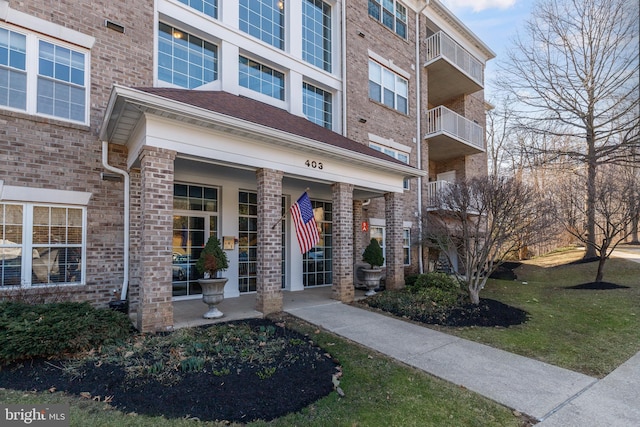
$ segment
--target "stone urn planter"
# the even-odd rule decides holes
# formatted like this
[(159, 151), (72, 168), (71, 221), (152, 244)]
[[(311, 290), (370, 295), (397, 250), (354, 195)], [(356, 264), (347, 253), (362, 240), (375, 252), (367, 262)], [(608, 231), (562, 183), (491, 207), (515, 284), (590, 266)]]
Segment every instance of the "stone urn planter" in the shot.
[(224, 314), (215, 306), (224, 300), (224, 287), (228, 280), (227, 278), (211, 278), (209, 279), (199, 279), (198, 281), (202, 289), (202, 299), (204, 303), (208, 305), (209, 308), (207, 312), (203, 314), (203, 317), (207, 319), (214, 319), (222, 317)]
[(369, 269), (363, 268), (362, 271), (364, 274), (364, 282), (368, 290), (365, 294), (367, 296), (371, 296), (376, 294), (375, 290), (379, 287), (382, 274), (382, 268), (380, 268), (384, 263), (383, 251), (377, 240), (372, 238), (369, 244), (365, 249), (363, 253), (363, 261), (369, 264), (370, 268)]
[(364, 283), (367, 288), (367, 292), (364, 294), (367, 296), (375, 295), (376, 293), (375, 289), (377, 289), (380, 285), (380, 281), (384, 271), (380, 268), (368, 269), (363, 268), (361, 271), (364, 273)]
[(196, 264), (196, 269), (205, 276), (198, 281), (202, 289), (202, 294), (203, 302), (209, 306), (209, 310), (202, 316), (207, 319), (213, 319), (222, 317), (223, 313), (215, 306), (224, 300), (224, 287), (228, 279), (217, 277), (218, 272), (228, 269), (228, 259), (225, 253), (220, 246), (220, 242), (215, 236), (211, 236), (208, 240)]

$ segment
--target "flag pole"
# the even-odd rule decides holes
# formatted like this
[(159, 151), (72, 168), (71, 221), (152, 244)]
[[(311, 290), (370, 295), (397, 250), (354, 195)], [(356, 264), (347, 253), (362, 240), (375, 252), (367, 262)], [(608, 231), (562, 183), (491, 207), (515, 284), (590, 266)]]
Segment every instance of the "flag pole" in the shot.
[[(286, 218), (287, 212), (285, 212), (277, 222), (273, 224), (273, 225), (271, 228), (272, 230)], [(303, 193), (306, 192), (307, 194), (310, 190), (308, 186)]]

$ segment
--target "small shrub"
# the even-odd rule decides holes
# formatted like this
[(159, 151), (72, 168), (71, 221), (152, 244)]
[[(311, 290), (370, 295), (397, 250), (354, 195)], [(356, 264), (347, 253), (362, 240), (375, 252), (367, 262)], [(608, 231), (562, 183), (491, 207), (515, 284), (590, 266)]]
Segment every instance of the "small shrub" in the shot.
[(451, 307), (457, 305), (465, 295), (462, 291), (458, 282), (452, 276), (442, 273), (433, 272), (419, 275), (413, 285), (408, 287), (410, 292), (423, 300), (429, 300), (438, 307)]
[(105, 309), (96, 309), (88, 303), (65, 302), (35, 305), (30, 305), (23, 302), (8, 301), (0, 303), (0, 361), (0, 366), (14, 361), (38, 357), (59, 356), (78, 353), (106, 344), (118, 342), (128, 337), (132, 327), (129, 319), (125, 314)]
[(418, 274), (413, 274), (405, 276), (405, 285), (406, 287), (410, 287), (414, 286), (419, 276)]

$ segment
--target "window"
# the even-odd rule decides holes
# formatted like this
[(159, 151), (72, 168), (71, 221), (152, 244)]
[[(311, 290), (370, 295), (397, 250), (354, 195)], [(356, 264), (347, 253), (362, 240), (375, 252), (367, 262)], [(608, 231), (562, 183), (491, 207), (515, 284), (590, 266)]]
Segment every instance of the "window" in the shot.
[(303, 59), (308, 62), (326, 71), (331, 72), (331, 7), (327, 4), (320, 0), (305, 0), (303, 3)]
[(313, 200), (311, 200), (315, 220), (317, 225), (320, 238), (319, 242), (308, 252), (303, 255), (303, 284), (305, 288), (315, 286), (328, 285), (332, 284), (332, 203)]
[(303, 111), (305, 116), (311, 121), (326, 128), (331, 129), (332, 127), (332, 97), (330, 93), (306, 83), (303, 83)]
[(403, 152), (386, 147), (373, 143), (369, 143), (370, 148), (374, 149), (374, 150), (382, 152), (402, 162), (408, 164), (409, 162), (409, 158), (408, 154)]
[(241, 0), (239, 6), (239, 20), (240, 30), (249, 34), (279, 49), (284, 49), (284, 4), (285, 0)]
[(284, 74), (269, 67), (242, 56), (239, 57), (239, 82), (240, 86), (244, 87), (263, 94), (280, 100), (284, 100)]
[(406, 7), (395, 0), (369, 0), (368, 5), (368, 12), (371, 17), (377, 20), (400, 36), (406, 39), (407, 35), (407, 20)]
[(172, 296), (178, 297), (201, 294), (202, 290), (198, 282), (202, 275), (197, 270), (195, 266), (209, 237), (218, 235), (218, 188), (175, 183), (174, 188), (174, 203), (172, 253)]
[(369, 97), (375, 101), (380, 102), (400, 112), (408, 114), (408, 84), (407, 80), (394, 73), (388, 69), (371, 60), (369, 62)]
[(178, 0), (182, 3), (189, 6), (194, 9), (204, 14), (212, 17), (217, 19), (218, 13), (218, 0)]
[(217, 48), (214, 44), (163, 23), (159, 23), (158, 50), (158, 79), (182, 87), (192, 89), (202, 86), (217, 79), (217, 63), (218, 59)]
[(410, 253), (410, 229), (406, 228), (404, 229), (403, 230), (403, 241), (404, 265), (409, 265), (411, 264)]
[[(72, 48), (31, 33), (23, 33), (0, 27), (0, 105), (34, 114), (42, 115), (86, 124), (88, 120), (87, 108), (88, 100), (88, 52)], [(33, 79), (28, 76), (33, 73), (35, 75)]]
[[(370, 229), (370, 238), (378, 240), (378, 244), (379, 243), (383, 251), (383, 255), (385, 258), (385, 266), (386, 264), (386, 232), (385, 227), (379, 226), (372, 226)], [(404, 265), (410, 265), (410, 228), (403, 228), (403, 261)]]
[(27, 287), (37, 285), (83, 283), (83, 255), (85, 247), (86, 208), (28, 203), (0, 203), (0, 288), (19, 286)]

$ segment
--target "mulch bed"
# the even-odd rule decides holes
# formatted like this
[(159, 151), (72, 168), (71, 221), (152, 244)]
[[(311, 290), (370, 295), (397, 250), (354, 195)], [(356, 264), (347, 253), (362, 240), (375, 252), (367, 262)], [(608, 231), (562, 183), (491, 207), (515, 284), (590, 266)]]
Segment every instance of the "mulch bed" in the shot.
[(622, 289), (627, 289), (630, 287), (607, 282), (590, 282), (587, 283), (566, 287), (566, 289), (589, 290), (601, 290)]
[[(288, 345), (281, 350), (289, 356), (294, 353), (296, 361), (285, 368), (280, 368), (267, 378), (259, 375), (259, 366), (249, 364), (233, 366), (229, 375), (215, 375), (210, 372), (187, 372), (182, 374), (179, 381), (169, 386), (153, 381), (142, 383), (126, 379), (122, 367), (105, 363), (99, 366), (91, 363), (84, 366), (84, 376), (74, 379), (64, 375), (60, 361), (37, 359), (0, 368), (0, 386), (11, 389), (37, 391), (61, 391), (91, 399), (103, 401), (108, 396), (112, 396), (110, 404), (123, 412), (153, 415), (163, 415), (168, 418), (197, 418), (204, 421), (224, 420), (243, 423), (258, 419), (268, 421), (302, 409), (333, 391), (332, 375), (336, 373), (337, 363), (320, 348), (308, 343), (309, 338), (289, 329), (277, 328), (294, 340), (303, 340), (308, 345)], [(253, 319), (244, 321), (254, 323), (258, 326), (273, 323), (268, 320)]]

